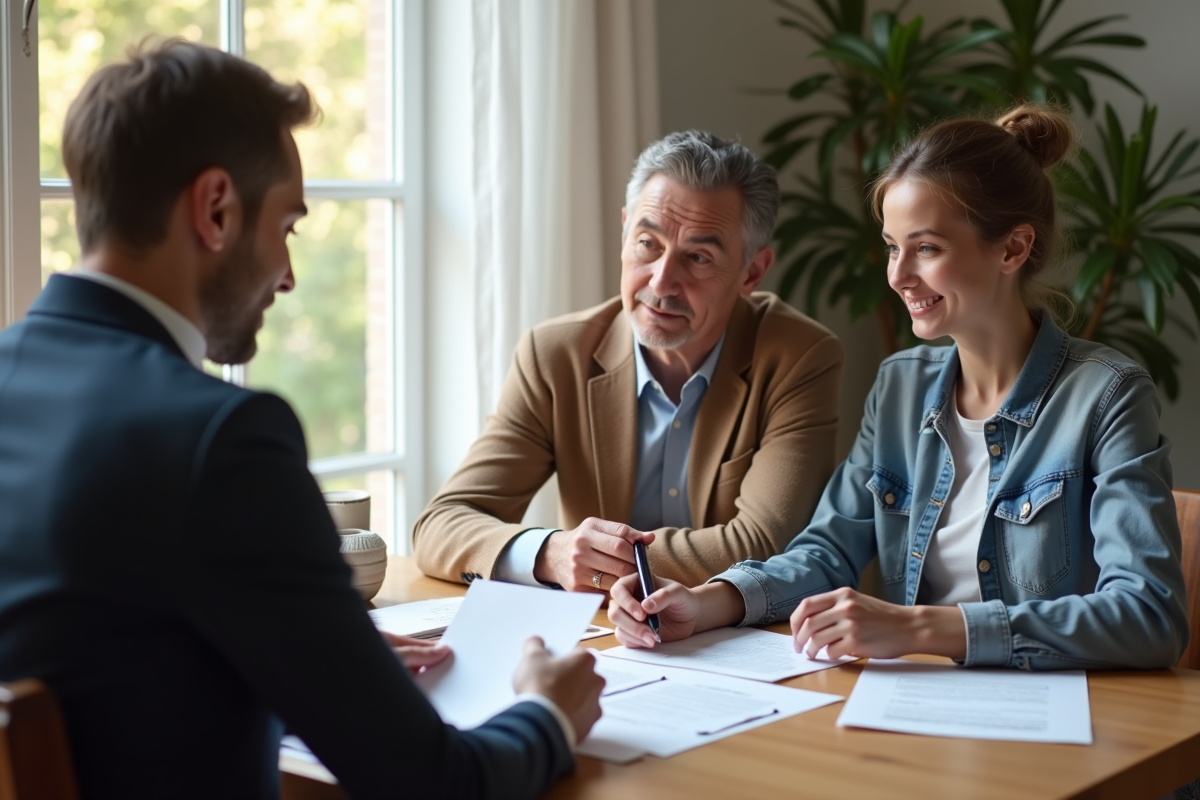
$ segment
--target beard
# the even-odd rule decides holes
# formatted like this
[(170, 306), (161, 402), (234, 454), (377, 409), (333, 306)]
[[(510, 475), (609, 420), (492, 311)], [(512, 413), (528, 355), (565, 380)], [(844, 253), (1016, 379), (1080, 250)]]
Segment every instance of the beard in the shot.
[[(662, 350), (673, 350), (683, 346), (691, 339), (694, 332), (689, 326), (675, 333), (668, 333), (652, 325), (640, 325), (635, 314), (630, 314), (631, 325), (635, 339), (644, 347)], [(646, 306), (660, 311), (678, 315), (689, 321), (693, 318), (694, 312), (684, 301), (674, 297), (658, 297), (648, 287), (640, 290), (635, 294), (635, 300)]]
[(254, 356), (257, 350), (256, 334), (262, 323), (263, 312), (273, 301), (275, 286), (265, 281), (264, 268), (256, 253), (253, 238), (244, 234), (230, 251), (227, 257), (200, 287), (201, 316), (204, 320), (208, 359), (219, 364), (244, 364)]

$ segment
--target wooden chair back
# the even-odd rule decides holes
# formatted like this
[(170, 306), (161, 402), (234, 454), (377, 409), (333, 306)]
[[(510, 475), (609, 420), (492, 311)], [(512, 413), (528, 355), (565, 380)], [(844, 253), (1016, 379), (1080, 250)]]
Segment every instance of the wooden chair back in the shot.
[(1190, 669), (1200, 670), (1200, 492), (1177, 489), (1173, 491), (1182, 539), (1182, 563), (1188, 596), (1188, 605), (1191, 628), (1191, 636), (1189, 645), (1177, 666)]
[(12, 683), (0, 683), (0, 800), (74, 800), (78, 795), (65, 729), (57, 701), (48, 687), (38, 680), (28, 679)]

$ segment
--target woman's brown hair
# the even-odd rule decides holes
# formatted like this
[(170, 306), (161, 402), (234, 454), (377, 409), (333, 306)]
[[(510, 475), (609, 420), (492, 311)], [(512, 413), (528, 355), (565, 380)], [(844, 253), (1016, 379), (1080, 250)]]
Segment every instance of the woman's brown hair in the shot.
[(872, 207), (877, 218), (882, 219), (882, 201), (891, 187), (902, 180), (921, 182), (961, 210), (983, 240), (990, 242), (1002, 241), (1018, 224), (1029, 224), (1036, 233), (1030, 254), (1020, 272), (1023, 301), (1030, 310), (1047, 310), (1061, 319), (1069, 315), (1070, 299), (1062, 292), (1038, 279), (1054, 256), (1057, 242), (1056, 193), (1046, 170), (1061, 161), (1071, 149), (1075, 135), (1068, 115), (1044, 106), (1026, 105), (1013, 109), (996, 120), (956, 119), (930, 126), (900, 148), (872, 189)]

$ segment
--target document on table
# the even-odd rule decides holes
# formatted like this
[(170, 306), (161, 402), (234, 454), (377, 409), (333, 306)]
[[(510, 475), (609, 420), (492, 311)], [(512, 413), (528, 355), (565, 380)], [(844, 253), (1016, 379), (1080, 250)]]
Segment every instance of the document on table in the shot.
[(464, 599), (463, 597), (451, 597), (412, 602), (370, 610), (369, 614), (378, 629), (394, 634), (424, 639), (433, 639), (441, 636), (456, 614)]
[(967, 669), (952, 665), (875, 659), (868, 661), (837, 721), (838, 726), (853, 726), (908, 733), (951, 737), (1078, 744), (1093, 743), (1086, 673), (1082, 671), (1054, 672), (1029, 672), (993, 669)]
[(810, 659), (802, 653), (796, 653), (790, 636), (752, 628), (726, 628), (707, 631), (683, 640), (658, 645), (652, 649), (617, 647), (605, 651), (606, 655), (651, 664), (698, 670), (768, 682), (772, 682), (833, 667), (856, 660), (848, 657), (832, 660), (826, 658)]
[(842, 700), (839, 696), (796, 689), (705, 672), (652, 665), (610, 657), (606, 651), (597, 655), (597, 671), (608, 680), (601, 698), (602, 716), (586, 739), (576, 747), (579, 753), (607, 760), (628, 761), (642, 752), (664, 757)]
[[(388, 633), (429, 640), (440, 638), (463, 602), (463, 596), (411, 602), (375, 609), (368, 612), (377, 628)], [(580, 640), (612, 634), (613, 629), (588, 624)]]
[(574, 647), (587, 624), (599, 608), (603, 595), (550, 590), (492, 581), (474, 581), (462, 603), (441, 640), (453, 650), (447, 662), (425, 670), (416, 677), (416, 681), (444, 720), (462, 729), (476, 727), (509, 705), (513, 701), (512, 675), (522, 656), (525, 640), (532, 635), (541, 636), (552, 655), (563, 655)]

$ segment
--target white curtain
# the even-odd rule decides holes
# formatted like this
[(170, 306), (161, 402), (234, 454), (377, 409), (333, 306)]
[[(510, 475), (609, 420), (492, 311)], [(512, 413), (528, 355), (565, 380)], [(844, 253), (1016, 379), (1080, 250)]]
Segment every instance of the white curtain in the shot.
[[(472, 136), (474, 312), (479, 419), (493, 410), (519, 336), (527, 328), (550, 317), (595, 305), (618, 292), (620, 264), (620, 216), (625, 185), (637, 154), (659, 136), (654, 0), (472, 0)], [(557, 518), (557, 483), (553, 480), (536, 496), (525, 517), (530, 524), (553, 526)]]
[(519, 336), (527, 328), (550, 317), (594, 305), (615, 294), (619, 285), (620, 219), (624, 187), (637, 154), (659, 135), (654, 0), (472, 0), (472, 137), (474, 312), (479, 419), (493, 410)]

